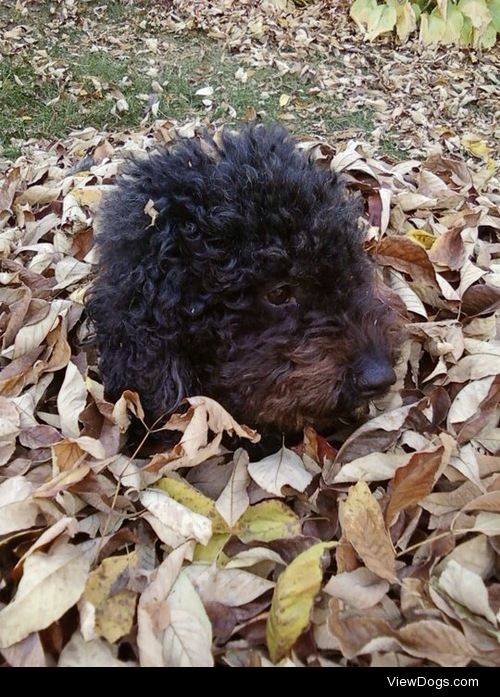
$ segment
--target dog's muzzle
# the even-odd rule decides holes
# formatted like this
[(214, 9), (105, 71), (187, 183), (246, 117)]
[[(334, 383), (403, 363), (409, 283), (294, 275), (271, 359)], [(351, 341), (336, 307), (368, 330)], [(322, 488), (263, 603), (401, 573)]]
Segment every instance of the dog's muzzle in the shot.
[(387, 358), (370, 358), (363, 361), (353, 376), (353, 384), (356, 391), (362, 399), (371, 399), (385, 393), (396, 381), (396, 375), (391, 363)]

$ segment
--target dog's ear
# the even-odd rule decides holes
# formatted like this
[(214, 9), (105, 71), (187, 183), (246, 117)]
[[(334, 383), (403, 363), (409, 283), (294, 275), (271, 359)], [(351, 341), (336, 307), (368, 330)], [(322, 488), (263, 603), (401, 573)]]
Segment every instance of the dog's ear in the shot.
[[(116, 400), (126, 388), (138, 392), (150, 423), (173, 412), (179, 405), (183, 398), (192, 393), (192, 377), (190, 367), (178, 343), (178, 335), (168, 324), (156, 321), (153, 312), (143, 307), (140, 311), (137, 305), (129, 310), (132, 298), (127, 284), (112, 284), (110, 276), (101, 276), (87, 298), (87, 309), (94, 327), (99, 357), (99, 366), (107, 399)], [(118, 301), (117, 292), (121, 294)]]
[(148, 199), (142, 202), (138, 200), (137, 191), (131, 193), (124, 182), (115, 191), (105, 197), (98, 220), (97, 242), (100, 255), (98, 276), (86, 299), (86, 307), (94, 328), (99, 356), (99, 365), (107, 398), (116, 400), (126, 388), (138, 392), (150, 423), (176, 409), (183, 398), (194, 392), (191, 366), (182, 342), (183, 320), (179, 310), (181, 304), (179, 282), (182, 273), (168, 249), (169, 229), (163, 228), (161, 237), (152, 235), (148, 227), (152, 220), (143, 212)]

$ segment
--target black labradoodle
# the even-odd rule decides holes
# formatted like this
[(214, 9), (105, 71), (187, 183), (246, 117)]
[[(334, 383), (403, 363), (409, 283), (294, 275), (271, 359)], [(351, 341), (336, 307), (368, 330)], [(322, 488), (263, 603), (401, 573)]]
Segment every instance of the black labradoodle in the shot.
[(201, 394), (215, 398), (240, 421), (261, 429), (297, 434), (307, 423), (324, 432), (337, 419), (387, 390), (395, 381), (393, 365), (401, 325), (398, 298), (377, 279), (375, 268), (363, 249), (363, 236), (358, 223), (360, 202), (348, 194), (335, 172), (320, 169), (296, 148), (290, 135), (282, 127), (255, 125), (233, 132), (226, 129), (217, 141), (209, 137), (177, 141), (173, 146), (127, 162), (113, 191), (105, 197), (98, 223), (99, 272), (87, 304), (95, 329), (106, 396), (115, 400), (125, 388), (139, 392), (150, 422), (177, 409), (185, 396)]

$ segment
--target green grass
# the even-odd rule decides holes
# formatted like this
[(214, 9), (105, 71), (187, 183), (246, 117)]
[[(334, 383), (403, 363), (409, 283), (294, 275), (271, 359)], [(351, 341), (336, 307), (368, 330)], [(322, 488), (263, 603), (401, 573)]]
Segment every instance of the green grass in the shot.
[[(124, 86), (121, 81), (130, 73), (128, 67), (105, 55), (90, 55), (71, 65), (74, 89), (66, 92), (49, 80), (42, 82), (30, 65), (7, 58), (0, 62), (1, 101), (0, 118), (0, 132), (5, 156), (17, 155), (16, 139), (40, 138), (55, 139), (63, 137), (71, 130), (91, 125), (99, 128), (138, 124), (144, 113), (144, 104), (137, 98), (137, 94), (148, 90), (149, 82), (139, 74), (133, 75), (131, 85)], [(129, 111), (122, 116), (114, 116), (111, 112), (114, 103), (98, 92), (92, 82), (91, 76), (104, 83), (117, 88), (123, 93), (129, 104)]]
[(383, 153), (387, 154), (393, 159), (397, 161), (404, 160), (408, 158), (408, 153), (404, 150), (398, 147), (393, 141), (388, 138), (382, 138), (379, 145)]
[[(343, 105), (327, 94), (310, 92), (315, 83), (289, 73), (281, 77), (274, 67), (249, 68), (218, 44), (196, 31), (181, 36), (160, 34), (158, 40), (167, 43), (158, 54), (144, 53), (143, 29), (140, 25), (144, 13), (119, 2), (100, 3), (93, 1), (79, 8), (80, 13), (76, 21), (58, 24), (48, 10), (48, 3), (39, 3), (29, 17), (37, 43), (0, 59), (0, 141), (5, 157), (15, 157), (19, 152), (19, 142), (29, 138), (54, 140), (65, 137), (71, 130), (92, 126), (98, 129), (138, 128), (148, 108), (141, 96), (151, 94), (153, 79), (163, 87), (157, 117), (182, 121), (198, 118), (228, 124), (240, 123), (257, 115), (265, 121), (281, 120), (293, 131), (325, 136), (341, 131), (369, 135), (374, 128), (371, 110), (345, 111)], [(105, 10), (97, 25), (106, 33), (95, 42), (98, 50), (92, 49), (92, 38), (84, 30), (82, 14), (95, 20), (95, 8), (104, 6)], [(0, 8), (0, 26), (11, 28), (22, 21), (10, 0)], [(65, 68), (65, 73), (56, 80), (48, 70), (44, 75), (37, 74), (34, 67), (50, 60), (55, 68)], [(121, 92), (128, 103), (128, 110), (119, 114), (111, 113), (115, 102), (112, 93)], [(120, 54), (107, 37), (126, 35), (131, 48)], [(196, 93), (197, 89), (210, 85), (213, 89), (212, 105), (207, 107)], [(383, 146), (393, 158), (397, 155), (397, 148), (387, 139)], [(240, 66), (249, 74), (245, 83), (234, 76)], [(33, 58), (33, 50), (46, 50), (47, 59)], [(152, 67), (158, 72), (153, 76), (146, 71)], [(283, 94), (290, 99), (283, 105)]]

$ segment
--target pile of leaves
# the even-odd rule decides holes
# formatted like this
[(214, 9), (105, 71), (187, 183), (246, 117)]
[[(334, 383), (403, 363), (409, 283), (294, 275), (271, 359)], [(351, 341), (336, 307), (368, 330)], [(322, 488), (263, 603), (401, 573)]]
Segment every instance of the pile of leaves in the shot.
[(135, 665), (152, 666), (269, 665), (440, 666), (499, 665), (500, 430), (497, 426), (500, 354), (494, 310), (500, 298), (500, 186), (485, 142), (468, 139), (469, 158), (458, 158), (446, 140), (425, 159), (395, 163), (375, 158), (366, 146), (352, 140), (342, 149), (311, 139), (298, 143), (320, 166), (336, 168), (366, 200), (367, 244), (390, 285), (405, 302), (410, 319), (393, 392), (372, 407), (371, 417), (354, 431), (330, 440), (308, 428), (300, 445), (252, 463), (244, 447), (230, 453), (221, 445), (224, 432), (254, 443), (260, 436), (248, 425), (238, 424), (216, 401), (193, 395), (186, 412), (159, 426), (183, 434), (174, 449), (146, 457), (126, 446), (130, 417), (144, 418), (138, 396), (128, 391), (113, 405), (104, 400), (82, 302), (95, 264), (92, 220), (102, 194), (112, 183), (123, 154), (182, 137), (196, 137), (194, 125), (159, 121), (139, 132), (99, 133), (89, 128), (45, 149), (33, 148), (4, 170), (0, 186), (0, 326), (2, 334), (0, 375), (0, 654), (9, 666)]

